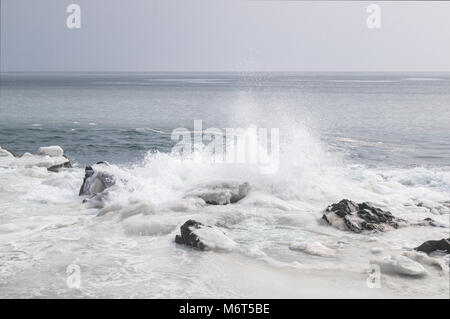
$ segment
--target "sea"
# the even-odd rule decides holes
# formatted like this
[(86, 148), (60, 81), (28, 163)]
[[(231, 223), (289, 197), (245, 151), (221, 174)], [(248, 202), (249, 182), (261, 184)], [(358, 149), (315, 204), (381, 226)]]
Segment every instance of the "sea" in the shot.
[[(380, 287), (368, 284), (371, 261), (404, 254), (427, 240), (449, 238), (450, 208), (450, 73), (184, 73), (0, 73), (0, 147), (20, 156), (34, 156), (40, 146), (60, 146), (73, 166), (56, 173), (38, 165), (25, 166), (0, 158), (0, 298), (301, 298), (332, 297), (385, 298), (449, 298), (448, 256), (438, 256), (424, 264), (426, 275), (415, 277), (393, 273), (380, 273)], [(194, 121), (201, 121), (203, 129), (239, 128), (244, 132), (257, 128), (277, 129), (277, 170), (263, 174), (256, 163), (218, 163), (202, 150), (195, 150), (202, 156), (183, 156), (173, 151), (178, 142), (173, 133), (182, 130), (195, 133)], [(360, 202), (370, 202), (413, 224), (428, 217), (442, 223), (444, 227), (410, 226), (386, 232), (357, 234), (340, 230), (323, 223), (322, 215), (327, 206), (344, 198)], [(113, 190), (102, 208), (87, 206), (79, 195), (85, 167), (100, 161), (108, 161), (127, 186)], [(174, 237), (188, 218), (219, 227), (234, 244), (231, 248), (200, 251), (175, 244)], [(191, 190), (224, 181), (248, 182), (251, 188), (247, 196), (234, 205), (207, 205), (186, 195)], [(334, 251), (331, 257), (312, 250), (298, 251), (290, 248), (297, 242), (320, 244)]]

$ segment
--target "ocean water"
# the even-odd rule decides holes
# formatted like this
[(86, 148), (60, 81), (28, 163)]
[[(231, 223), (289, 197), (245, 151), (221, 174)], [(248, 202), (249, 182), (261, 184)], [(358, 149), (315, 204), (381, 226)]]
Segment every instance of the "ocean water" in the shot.
[[(365, 73), (256, 73), (193, 73), (35, 74), (2, 74), (0, 90), (0, 146), (20, 155), (26, 152), (35, 153), (40, 146), (61, 145), (74, 167), (54, 174), (41, 167), (28, 167), (0, 161), (0, 297), (239, 297), (335, 297), (344, 295), (350, 297), (449, 297), (448, 271), (426, 264), (427, 275), (419, 278), (390, 274), (381, 274), (381, 288), (370, 289), (366, 284), (369, 261), (389, 255), (400, 255), (426, 240), (449, 238), (450, 193), (450, 74)], [(280, 137), (279, 169), (273, 174), (263, 174), (252, 164), (218, 164), (203, 154), (195, 161), (172, 154), (171, 132), (177, 128), (193, 129), (194, 120), (203, 120), (203, 128), (278, 128)], [(323, 209), (343, 198), (371, 202), (411, 222), (430, 217), (448, 226), (443, 228), (412, 226), (380, 234), (351, 234), (320, 223)], [(84, 174), (84, 167), (98, 161), (108, 161), (117, 175), (127, 181), (126, 186), (113, 190), (104, 208), (89, 208), (78, 195)], [(179, 226), (190, 218), (219, 226), (235, 244), (232, 249), (200, 252), (176, 245), (173, 240)], [(209, 206), (185, 196), (189, 191), (218, 181), (248, 182), (252, 187), (248, 196), (235, 205)], [(288, 249), (291, 242), (319, 242), (336, 251), (336, 257), (323, 257)], [(74, 264), (81, 270), (81, 287), (72, 288), (67, 285), (67, 267)], [(448, 265), (448, 256), (436, 256), (436, 260)], [(381, 255), (372, 254), (371, 248), (382, 249)]]

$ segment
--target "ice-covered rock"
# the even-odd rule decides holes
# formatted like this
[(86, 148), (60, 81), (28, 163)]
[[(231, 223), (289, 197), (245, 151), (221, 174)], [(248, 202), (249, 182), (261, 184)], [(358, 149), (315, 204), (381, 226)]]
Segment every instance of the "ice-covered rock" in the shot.
[(101, 193), (108, 188), (115, 184), (115, 180), (114, 176), (102, 169), (108, 166), (108, 163), (104, 162), (99, 162), (93, 167), (88, 165), (85, 169), (85, 176), (81, 187), (79, 192), (79, 196), (85, 195), (92, 196)]
[[(53, 146), (49, 148), (48, 152), (46, 151), (38, 152), (38, 154), (33, 154), (26, 152), (20, 157), (15, 155), (11, 152), (0, 148), (0, 165), (29, 168), (36, 167), (44, 167), (51, 171), (55, 172), (59, 171), (62, 167), (72, 167), (68, 158), (64, 156), (63, 151), (59, 146)], [(48, 149), (44, 147), (43, 150)]]
[(439, 251), (443, 252), (447, 254), (450, 254), (450, 238), (447, 239), (443, 238), (445, 239), (437, 240), (430, 240), (425, 242), (419, 246), (414, 249), (428, 254), (435, 251)]
[(382, 272), (387, 273), (394, 273), (412, 276), (421, 276), (426, 274), (426, 270), (420, 263), (416, 262), (409, 258), (405, 256), (400, 255), (398, 256), (387, 256), (380, 260), (372, 261), (370, 262), (373, 264), (379, 265)]
[(207, 184), (200, 185), (187, 193), (187, 197), (197, 197), (203, 199), (207, 204), (214, 205), (226, 205), (231, 203), (235, 203), (244, 198), (248, 194), (250, 187), (248, 183), (241, 183), (234, 181), (228, 181), (226, 182), (219, 182)]
[(14, 155), (9, 151), (0, 147), (0, 157), (14, 157)]
[(326, 210), (322, 218), (329, 224), (341, 230), (349, 230), (356, 233), (360, 233), (365, 230), (374, 231), (384, 231), (402, 226), (407, 224), (406, 221), (395, 217), (389, 212), (376, 207), (366, 202), (359, 204), (349, 200), (345, 199), (338, 202), (340, 203), (330, 205)]
[(313, 255), (315, 255), (325, 257), (335, 257), (336, 255), (336, 251), (325, 246), (321, 243), (316, 241), (306, 241), (304, 242), (292, 242), (289, 247), (292, 250), (301, 251), (308, 254)]
[(408, 251), (403, 253), (403, 255), (413, 260), (418, 262), (423, 265), (435, 266), (436, 267), (440, 270), (441, 270), (446, 274), (448, 275), (449, 271), (449, 267), (448, 263), (445, 262), (436, 258), (428, 256), (427, 254), (423, 252), (413, 251)]
[(46, 155), (52, 157), (61, 157), (65, 154), (64, 153), (63, 149), (59, 146), (48, 146), (46, 147), (40, 147), (38, 150), (37, 155)]
[(176, 235), (175, 239), (175, 243), (190, 246), (199, 250), (224, 250), (229, 251), (233, 249), (236, 245), (234, 241), (227, 237), (225, 233), (216, 227), (205, 225), (201, 223), (194, 220), (187, 220), (180, 228), (181, 235)]

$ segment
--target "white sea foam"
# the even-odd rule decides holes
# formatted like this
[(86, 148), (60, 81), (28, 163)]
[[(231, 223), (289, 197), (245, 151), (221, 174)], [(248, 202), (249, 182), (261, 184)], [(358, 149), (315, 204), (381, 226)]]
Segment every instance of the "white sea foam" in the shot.
[[(70, 295), (71, 291), (64, 285), (65, 267), (72, 263), (80, 264), (83, 274), (83, 287), (79, 293), (84, 296), (206, 297), (233, 296), (243, 297), (262, 296), (261, 291), (279, 291), (279, 296), (300, 296), (293, 286), (312, 287), (310, 293), (323, 296), (340, 289), (370, 294), (365, 285), (366, 276), (360, 276), (369, 264), (375, 248), (387, 254), (397, 255), (430, 239), (449, 238), (449, 228), (413, 226), (375, 235), (344, 232), (321, 223), (322, 209), (345, 197), (359, 202), (369, 201), (401, 218), (415, 222), (431, 215), (437, 222), (448, 223), (449, 213), (450, 168), (388, 168), (346, 164), (339, 154), (327, 153), (309, 131), (298, 128), (283, 138), (280, 153), (280, 170), (274, 175), (261, 175), (256, 166), (249, 164), (217, 164), (200, 152), (196, 158), (181, 158), (172, 154), (151, 152), (141, 162), (125, 166), (110, 165), (106, 169), (117, 178), (116, 185), (110, 189), (102, 209), (88, 208), (77, 195), (85, 173), (80, 167), (56, 173), (47, 172), (34, 155), (25, 156), (39, 165), (15, 165), (4, 161), (0, 166), (0, 202), (2, 225), (0, 229), (0, 259), (2, 263), (1, 296), (40, 296), (38, 286), (53, 287), (50, 294)], [(418, 282), (396, 276), (389, 279), (390, 284), (382, 288), (384, 296), (445, 296), (449, 290), (448, 284), (440, 279), (440, 271), (427, 259), (423, 266), (428, 274), (425, 281)], [(251, 189), (245, 198), (234, 204), (211, 206), (191, 193), (195, 190), (225, 182), (249, 183)], [(198, 233), (215, 249), (205, 253), (176, 248), (174, 237), (179, 231), (178, 227), (190, 218), (217, 227), (214, 233)], [(273, 287), (274, 277), (287, 285), (284, 291)], [(334, 278), (335, 286), (329, 287), (325, 278)], [(437, 257), (437, 264), (445, 264), (444, 257)], [(419, 266), (409, 263), (417, 273)], [(288, 247), (308, 252), (303, 254)], [(252, 275), (240, 276), (243, 271)], [(323, 259), (323, 255), (336, 257)]]

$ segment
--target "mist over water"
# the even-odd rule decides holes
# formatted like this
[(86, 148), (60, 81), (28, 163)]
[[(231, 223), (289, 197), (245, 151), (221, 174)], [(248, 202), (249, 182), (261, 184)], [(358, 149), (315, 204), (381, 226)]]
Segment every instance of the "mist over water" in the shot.
[[(381, 290), (367, 289), (365, 270), (372, 256), (369, 249), (382, 247), (384, 254), (395, 254), (405, 248), (412, 248), (426, 240), (448, 237), (448, 228), (406, 228), (380, 234), (351, 234), (320, 223), (323, 209), (343, 198), (371, 202), (401, 218), (413, 222), (429, 217), (448, 225), (450, 208), (450, 76), (445, 74), (264, 74), (165, 73), (155, 74), (2, 74), (0, 98), (0, 146), (20, 154), (35, 151), (41, 145), (60, 145), (75, 167), (56, 174), (43, 168), (0, 165), (0, 230), (1, 296), (180, 297), (300, 297), (329, 296), (344, 292), (350, 297), (448, 296), (449, 287), (441, 272), (430, 268), (427, 278), (413, 279), (389, 276)], [(193, 130), (193, 120), (203, 120), (203, 128), (251, 127), (280, 128), (279, 169), (274, 174), (262, 175), (257, 166), (248, 164), (217, 164), (200, 152), (196, 161), (170, 153), (174, 143), (170, 138), (173, 129), (183, 127)], [(81, 203), (78, 193), (84, 174), (84, 166), (102, 160), (111, 163), (110, 172), (118, 178), (118, 186), (110, 191), (103, 208), (93, 208)], [(176, 246), (173, 239), (178, 227), (190, 218), (221, 227), (231, 242), (214, 238), (217, 249), (202, 253)], [(247, 182), (252, 186), (249, 195), (234, 205), (212, 206), (186, 196), (192, 190), (211, 187), (215, 182)], [(317, 241), (335, 250), (338, 257), (322, 257), (289, 250), (292, 241)], [(83, 289), (71, 290), (65, 284), (66, 268), (71, 262), (81, 266), (83, 277)]]
[(369, 161), (402, 164), (445, 164), (450, 162), (450, 129), (447, 120), (450, 116), (449, 106), (450, 78), (449, 74), (405, 74), (391, 73), (369, 74), (350, 73), (325, 74), (321, 73), (291, 74), (175, 73), (151, 74), (41, 74), (3, 74), (1, 78), (0, 123), (3, 133), (0, 137), (0, 145), (14, 149), (19, 153), (33, 150), (36, 146), (51, 143), (61, 144), (71, 158), (83, 165), (99, 160), (123, 163), (139, 159), (149, 150), (167, 151), (175, 144), (170, 139), (171, 130), (181, 127), (192, 128), (194, 119), (202, 120), (204, 128), (247, 127), (251, 125), (280, 128), (281, 135), (300, 126), (332, 148), (351, 150), (350, 156), (361, 162)]

